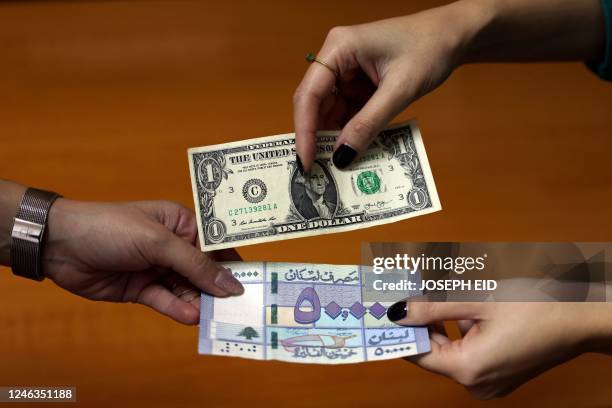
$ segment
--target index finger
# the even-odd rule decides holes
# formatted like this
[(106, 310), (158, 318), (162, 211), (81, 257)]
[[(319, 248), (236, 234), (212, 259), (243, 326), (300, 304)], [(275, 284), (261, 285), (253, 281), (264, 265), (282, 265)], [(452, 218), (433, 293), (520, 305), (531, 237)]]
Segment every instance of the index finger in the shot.
[(335, 75), (328, 68), (318, 63), (312, 62), (302, 81), (295, 92), (293, 101), (294, 107), (294, 123), (296, 135), (296, 151), (305, 171), (309, 171), (315, 158), (316, 152), (316, 134), (321, 104), (326, 96), (331, 95), (336, 79)]

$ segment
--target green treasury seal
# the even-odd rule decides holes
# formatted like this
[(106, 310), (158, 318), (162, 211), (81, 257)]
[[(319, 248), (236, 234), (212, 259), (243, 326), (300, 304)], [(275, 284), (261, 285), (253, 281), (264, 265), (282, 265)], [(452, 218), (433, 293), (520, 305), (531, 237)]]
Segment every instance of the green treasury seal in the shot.
[(360, 191), (366, 194), (372, 194), (378, 192), (380, 188), (380, 179), (377, 174), (371, 171), (365, 171), (360, 173), (357, 179), (357, 185)]

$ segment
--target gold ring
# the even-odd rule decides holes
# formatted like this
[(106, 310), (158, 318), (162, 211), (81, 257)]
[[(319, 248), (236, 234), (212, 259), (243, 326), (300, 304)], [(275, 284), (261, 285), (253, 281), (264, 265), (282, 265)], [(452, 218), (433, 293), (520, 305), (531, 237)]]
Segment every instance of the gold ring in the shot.
[(314, 54), (309, 52), (306, 56), (305, 59), (310, 63), (314, 62), (318, 63), (326, 68), (332, 72), (337, 78), (339, 75), (338, 71), (327, 63), (316, 58)]

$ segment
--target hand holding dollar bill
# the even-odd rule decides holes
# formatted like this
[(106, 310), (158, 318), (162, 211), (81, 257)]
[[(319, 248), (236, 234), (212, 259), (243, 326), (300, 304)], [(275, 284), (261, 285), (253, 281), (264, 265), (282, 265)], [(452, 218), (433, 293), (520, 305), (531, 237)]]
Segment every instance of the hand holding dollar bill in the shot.
[(301, 174), (296, 163), (295, 134), (287, 134), (190, 149), (188, 154), (201, 248), (206, 251), (273, 241), (345, 231), (385, 224), (441, 210), (440, 203), (419, 130), (415, 121), (390, 127), (382, 132), (364, 155), (344, 171), (333, 166), (331, 157), (338, 132), (318, 132), (316, 160), (309, 174)]

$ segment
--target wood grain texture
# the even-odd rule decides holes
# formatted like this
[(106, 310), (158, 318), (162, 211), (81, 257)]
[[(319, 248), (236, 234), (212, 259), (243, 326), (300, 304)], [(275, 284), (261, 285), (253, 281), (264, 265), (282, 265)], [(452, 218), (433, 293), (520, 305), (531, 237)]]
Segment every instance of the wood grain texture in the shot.
[[(171, 199), (192, 207), (186, 148), (292, 131), (292, 94), (306, 68), (304, 53), (318, 50), (329, 28), (408, 13), (443, 3), (434, 1), (353, 0), (192, 2), (176, 1), (154, 2), (0, 2), (0, 176), (83, 200)], [(455, 240), (612, 241), (612, 163), (612, 86), (597, 79), (581, 64), (481, 65), (460, 68), (445, 85), (409, 108), (400, 118), (418, 117), (444, 210), (439, 213), (368, 230), (240, 248), (245, 259), (339, 263), (359, 263), (362, 241), (451, 241)], [(320, 367), (197, 356), (197, 328), (180, 326), (140, 306), (89, 302), (67, 293), (46, 282), (41, 284), (15, 279), (7, 268), (0, 269), (0, 385), (75, 385), (82, 406), (262, 406), (334, 407), (383, 406), (611, 406), (611, 358), (585, 355), (536, 379), (507, 398), (488, 404), (474, 402), (460, 386), (401, 361), (337, 367)]]

